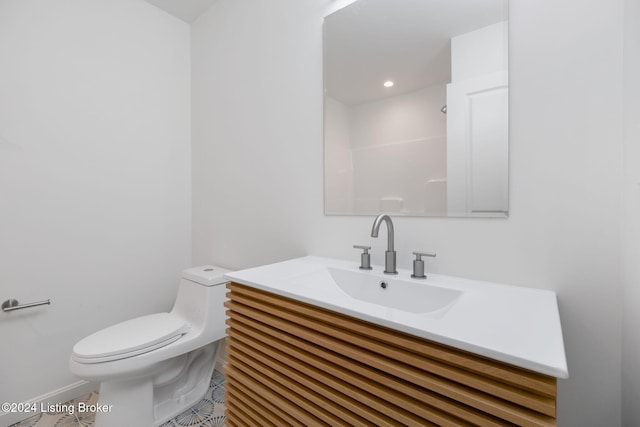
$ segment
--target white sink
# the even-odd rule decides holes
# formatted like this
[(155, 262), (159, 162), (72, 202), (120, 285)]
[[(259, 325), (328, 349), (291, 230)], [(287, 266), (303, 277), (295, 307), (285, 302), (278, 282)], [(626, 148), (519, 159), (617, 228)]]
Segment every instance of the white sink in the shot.
[(413, 313), (427, 313), (442, 309), (453, 303), (462, 295), (461, 291), (431, 285), (414, 280), (407, 280), (399, 279), (394, 276), (382, 277), (362, 271), (354, 271), (329, 267), (328, 271), (338, 287), (349, 296), (355, 299)]
[[(370, 271), (359, 270), (356, 262), (310, 256), (225, 274), (228, 280), (280, 295), (467, 351), (562, 379), (568, 376), (561, 326), (555, 293), (547, 290), (525, 288), (433, 274), (422, 280), (410, 278), (412, 272), (398, 267), (398, 275), (384, 275), (382, 266), (376, 266)], [(386, 288), (381, 287), (381, 282), (386, 282)]]

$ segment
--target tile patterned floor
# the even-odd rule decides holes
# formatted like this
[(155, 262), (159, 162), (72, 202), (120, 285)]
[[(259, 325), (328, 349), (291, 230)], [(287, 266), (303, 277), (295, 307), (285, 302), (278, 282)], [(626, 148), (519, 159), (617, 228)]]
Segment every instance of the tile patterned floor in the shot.
[[(223, 427), (225, 419), (224, 414), (224, 375), (214, 370), (209, 389), (202, 400), (195, 406), (162, 425), (161, 427), (180, 427), (184, 426), (195, 427)], [(95, 413), (78, 413), (76, 410), (74, 414), (66, 413), (42, 413), (8, 427), (88, 427), (94, 424)], [(76, 407), (81, 402), (91, 405), (97, 402), (98, 394), (93, 392), (67, 402), (65, 405), (72, 405)]]

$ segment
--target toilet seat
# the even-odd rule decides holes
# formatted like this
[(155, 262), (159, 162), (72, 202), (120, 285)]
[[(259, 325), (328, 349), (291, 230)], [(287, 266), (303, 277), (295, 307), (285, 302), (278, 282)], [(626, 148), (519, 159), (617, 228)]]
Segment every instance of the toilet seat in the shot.
[(156, 313), (122, 322), (97, 332), (78, 342), (73, 349), (72, 358), (76, 361), (82, 363), (99, 363), (122, 359), (149, 352), (173, 343), (188, 331), (189, 327), (184, 321), (169, 313)]

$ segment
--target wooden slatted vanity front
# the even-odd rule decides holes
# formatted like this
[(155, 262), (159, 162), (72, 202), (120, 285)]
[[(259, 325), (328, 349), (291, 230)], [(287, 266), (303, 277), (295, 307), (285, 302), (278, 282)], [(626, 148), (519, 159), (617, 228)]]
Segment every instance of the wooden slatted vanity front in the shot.
[(425, 426), (556, 426), (556, 378), (493, 360), (298, 301), (235, 283), (229, 283), (227, 308), (228, 358), (226, 368), (226, 424), (231, 427), (248, 426)]

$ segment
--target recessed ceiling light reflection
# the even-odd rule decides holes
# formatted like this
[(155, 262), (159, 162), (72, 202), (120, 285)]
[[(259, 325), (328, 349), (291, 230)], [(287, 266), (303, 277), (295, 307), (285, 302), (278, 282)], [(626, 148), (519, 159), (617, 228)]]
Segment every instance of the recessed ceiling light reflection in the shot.
[(394, 82), (392, 81), (386, 81), (383, 85), (385, 86), (383, 87), (389, 88), (393, 86), (394, 84)]

